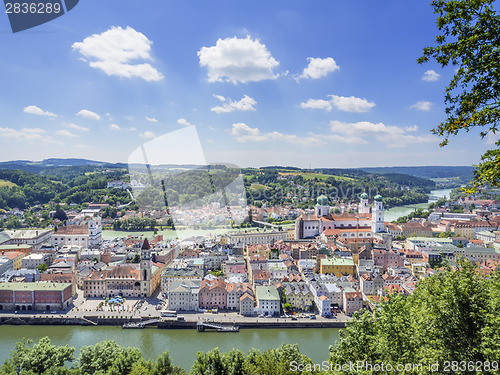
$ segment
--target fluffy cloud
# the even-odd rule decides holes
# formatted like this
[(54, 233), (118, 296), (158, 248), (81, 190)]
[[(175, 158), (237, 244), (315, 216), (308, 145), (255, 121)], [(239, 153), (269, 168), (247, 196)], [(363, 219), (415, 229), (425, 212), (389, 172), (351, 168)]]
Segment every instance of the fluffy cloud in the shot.
[(278, 76), (273, 73), (273, 69), (277, 67), (279, 63), (259, 40), (253, 40), (248, 36), (243, 39), (237, 37), (222, 39), (218, 39), (215, 46), (207, 47), (202, 47), (198, 52), (200, 66), (208, 68), (208, 81), (211, 82), (223, 81), (236, 83), (241, 82), (261, 81), (267, 79), (273, 79)]
[(188, 122), (185, 118), (179, 118), (177, 121), (178, 124), (185, 126), (191, 126), (192, 124)]
[(371, 110), (375, 106), (375, 102), (369, 102), (368, 100), (359, 98), (353, 96), (347, 97), (338, 96), (334, 95), (330, 95), (330, 100), (334, 106), (339, 110), (347, 112), (367, 112)]
[(430, 111), (432, 104), (431, 102), (427, 101), (419, 101), (417, 102), (411, 106), (409, 107), (412, 109), (416, 109), (422, 111)]
[(54, 133), (59, 136), (71, 138), (75, 138), (79, 136), (75, 134), (70, 132), (70, 131), (63, 129), (64, 130), (59, 130)]
[(406, 131), (414, 131), (414, 129), (406, 130), (396, 126), (389, 126), (382, 123), (373, 123), (365, 121), (354, 123), (348, 123), (337, 121), (330, 121), (330, 128), (331, 132), (338, 136), (341, 136), (345, 143), (368, 143), (368, 139), (375, 139), (380, 142), (385, 143), (390, 147), (405, 147), (411, 144), (420, 143), (437, 142), (436, 137), (429, 135), (419, 136), (406, 134)]
[(84, 109), (82, 110), (80, 110), (76, 115), (87, 119), (94, 120), (99, 120), (102, 118), (97, 113)]
[(424, 74), (423, 73), (422, 80), (427, 81), (436, 81), (439, 79), (440, 75), (441, 74), (439, 74), (433, 70), (427, 70)]
[(322, 99), (308, 99), (306, 102), (300, 103), (300, 107), (304, 109), (321, 109), (325, 110), (329, 112), (333, 109), (331, 101), (327, 101)]
[(150, 131), (147, 131), (139, 135), (141, 136), (141, 137), (149, 139), (155, 138), (155, 134), (154, 133)]
[(120, 126), (119, 126), (116, 124), (111, 124), (110, 127), (110, 129), (114, 131), (118, 131), (121, 130)]
[(306, 146), (322, 144), (326, 143), (318, 137), (314, 136), (306, 137), (300, 137), (296, 135), (286, 134), (279, 132), (273, 132), (263, 133), (257, 128), (253, 128), (243, 123), (236, 123), (232, 125), (231, 133), (237, 141), (244, 143), (249, 142), (259, 142), (278, 141)]
[(414, 132), (418, 130), (418, 125), (411, 125), (413, 126), (409, 126), (404, 129), (409, 132)]
[(145, 116), (145, 119), (150, 122), (157, 123), (158, 123), (158, 120), (155, 118), (151, 118), (147, 116)]
[(90, 60), (89, 65), (94, 68), (101, 70), (110, 76), (115, 76), (128, 78), (137, 77), (149, 81), (159, 81), (163, 79), (163, 75), (158, 70), (148, 63), (137, 63), (136, 60), (152, 60), (151, 53), (151, 46), (152, 42), (143, 34), (130, 27), (123, 29), (120, 27), (111, 27), (110, 29), (100, 34), (95, 34), (86, 38), (81, 42), (73, 43), (72, 48), (82, 54), (84, 58)]
[(308, 66), (304, 69), (302, 74), (297, 78), (304, 78), (317, 79), (321, 78), (325, 76), (329, 73), (333, 72), (339, 69), (339, 67), (333, 58), (329, 57), (323, 59), (321, 58), (312, 58), (310, 57), (307, 59), (309, 62)]
[(218, 95), (213, 95), (223, 103), (221, 106), (212, 107), (210, 110), (219, 114), (222, 113), (226, 113), (238, 110), (241, 111), (254, 111), (255, 109), (254, 105), (257, 104), (256, 100), (246, 95), (242, 99), (238, 101), (234, 101), (228, 98)]
[(35, 142), (43, 144), (50, 143), (55, 143), (62, 144), (59, 142), (47, 135), (45, 130), (40, 128), (27, 128), (17, 129), (0, 127), (0, 137), (5, 138), (17, 139), (24, 142), (24, 141)]
[(25, 113), (37, 115), (42, 116), (52, 117), (56, 117), (57, 115), (51, 112), (42, 110), (42, 109), (34, 105), (32, 105), (25, 107), (23, 110)]
[(72, 129), (82, 131), (90, 131), (90, 129), (85, 127), (83, 127), (73, 123), (64, 124), (64, 125)]
[(308, 99), (306, 102), (300, 103), (300, 108), (322, 109), (328, 112), (335, 108), (341, 111), (358, 113), (370, 111), (376, 104), (365, 99), (359, 98), (352, 96), (348, 97), (344, 97), (335, 95), (329, 95), (330, 100), (314, 99)]

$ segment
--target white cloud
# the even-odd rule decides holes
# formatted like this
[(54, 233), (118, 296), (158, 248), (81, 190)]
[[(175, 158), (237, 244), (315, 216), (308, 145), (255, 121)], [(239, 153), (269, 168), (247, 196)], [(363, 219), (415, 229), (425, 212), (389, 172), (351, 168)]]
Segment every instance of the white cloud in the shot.
[(73, 123), (66, 123), (64, 125), (72, 129), (78, 130), (81, 131), (90, 131), (90, 129), (85, 127), (83, 127)]
[(357, 112), (357, 113), (370, 111), (376, 104), (365, 99), (359, 98), (353, 96), (347, 97), (338, 96), (334, 95), (330, 95), (331, 101), (333, 105), (339, 110), (347, 112)]
[(185, 118), (179, 118), (177, 121), (178, 124), (186, 126), (191, 126), (192, 124), (188, 122)]
[(99, 120), (102, 118), (97, 113), (85, 109), (81, 110), (75, 115), (80, 116), (87, 119), (94, 120)]
[(143, 34), (128, 26), (125, 30), (120, 27), (112, 27), (108, 30), (100, 34), (95, 34), (86, 38), (81, 42), (74, 43), (72, 46), (73, 49), (80, 52), (85, 58), (90, 60), (89, 65), (94, 68), (101, 70), (110, 76), (115, 76), (129, 78), (138, 77), (147, 81), (159, 81), (163, 79), (163, 75), (149, 63), (137, 63), (137, 60), (152, 60), (151, 53), (151, 46), (152, 42)]
[(411, 125), (413, 126), (409, 126), (404, 129), (409, 132), (414, 132), (418, 130), (418, 125)]
[(339, 67), (333, 58), (329, 57), (323, 59), (321, 58), (312, 58), (310, 57), (307, 59), (309, 62), (308, 66), (304, 69), (302, 74), (297, 78), (304, 78), (317, 79), (321, 78), (325, 76), (329, 73), (333, 72), (339, 69)]
[(439, 74), (433, 70), (427, 70), (424, 74), (423, 73), (422, 80), (427, 81), (436, 81), (439, 79), (440, 75), (441, 74)]
[(429, 134), (421, 136), (415, 135), (410, 135), (406, 134), (406, 131), (415, 131), (412, 129), (408, 130), (395, 126), (389, 126), (382, 123), (373, 123), (365, 121), (354, 123), (348, 123), (337, 121), (330, 121), (330, 130), (335, 134), (344, 137), (346, 143), (367, 143), (369, 139), (374, 139), (382, 143), (386, 143), (390, 147), (405, 147), (411, 144), (433, 142), (437, 142), (437, 138)]
[(150, 139), (155, 138), (155, 134), (154, 133), (150, 131), (147, 131), (142, 134), (140, 134), (141, 137)]
[(55, 132), (56, 135), (64, 137), (75, 138), (79, 136), (75, 134), (70, 132), (70, 131), (63, 129), (64, 130), (59, 130)]
[(246, 95), (242, 99), (238, 101), (234, 101), (228, 98), (218, 95), (213, 95), (218, 99), (224, 104), (221, 106), (212, 107), (210, 110), (219, 114), (222, 113), (227, 113), (238, 110), (241, 111), (254, 111), (255, 109), (254, 105), (257, 104), (256, 100)]
[(56, 143), (61, 144), (61, 142), (57, 141), (51, 137), (46, 135), (45, 130), (40, 128), (27, 128), (17, 129), (0, 127), (0, 137), (7, 138), (17, 139), (24, 142), (24, 141), (35, 142), (44, 144), (49, 143)]
[(331, 101), (327, 101), (322, 99), (308, 99), (306, 102), (300, 103), (300, 107), (304, 109), (323, 109), (328, 112), (329, 112), (333, 109)]
[(422, 111), (430, 111), (432, 104), (431, 102), (427, 101), (419, 101), (417, 102), (411, 106), (409, 107), (412, 109), (416, 109)]
[(306, 108), (315, 109), (322, 109), (328, 112), (335, 108), (341, 111), (358, 113), (370, 111), (376, 104), (365, 99), (359, 98), (352, 96), (348, 97), (344, 97), (335, 95), (329, 95), (330, 100), (316, 99), (308, 99), (306, 102), (300, 103), (300, 107), (306, 109)]
[(25, 107), (23, 110), (25, 113), (37, 115), (42, 116), (53, 117), (57, 117), (57, 115), (51, 112), (42, 110), (42, 109), (34, 105), (32, 105)]
[(259, 142), (278, 141), (307, 146), (321, 144), (326, 143), (316, 136), (304, 137), (300, 137), (296, 135), (286, 134), (280, 132), (276, 132), (261, 133), (258, 128), (253, 128), (243, 123), (236, 123), (232, 125), (231, 133), (237, 141), (244, 143), (249, 142)]
[(118, 131), (121, 130), (120, 126), (119, 126), (116, 124), (111, 124), (110, 127), (110, 129), (114, 131)]
[(151, 118), (147, 116), (145, 116), (145, 119), (150, 122), (157, 123), (158, 123), (158, 120), (155, 118)]
[(198, 52), (200, 62), (200, 66), (208, 68), (208, 82), (214, 82), (223, 81), (235, 83), (240, 82), (244, 82), (259, 81), (267, 79), (276, 79), (278, 75), (273, 74), (273, 69), (277, 67), (279, 63), (259, 40), (253, 40), (248, 36), (243, 39), (237, 37), (222, 39), (218, 39), (215, 46), (207, 47), (202, 47)]

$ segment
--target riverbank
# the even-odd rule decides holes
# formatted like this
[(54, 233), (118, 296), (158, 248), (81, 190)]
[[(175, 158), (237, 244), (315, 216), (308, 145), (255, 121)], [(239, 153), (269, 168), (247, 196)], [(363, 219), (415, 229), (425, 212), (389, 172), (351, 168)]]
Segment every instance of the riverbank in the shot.
[(151, 318), (147, 317), (141, 318), (129, 318), (90, 316), (72, 317), (57, 315), (48, 315), (44, 316), (28, 315), (6, 314), (0, 317), (0, 325), (31, 325), (54, 326), (68, 325), (71, 326), (117, 326), (121, 327), (126, 323), (137, 323), (146, 322), (146, 327), (154, 327), (162, 329), (196, 329), (198, 322), (208, 322), (214, 324), (237, 326), (241, 329), (277, 328), (282, 329), (287, 328), (345, 328), (346, 320), (336, 320), (328, 319), (314, 320), (302, 318), (295, 320), (280, 318), (266, 318), (262, 319), (254, 318), (244, 318), (237, 320), (230, 317), (216, 319), (212, 318), (179, 320), (175, 319), (152, 319), (158, 321), (147, 323)]

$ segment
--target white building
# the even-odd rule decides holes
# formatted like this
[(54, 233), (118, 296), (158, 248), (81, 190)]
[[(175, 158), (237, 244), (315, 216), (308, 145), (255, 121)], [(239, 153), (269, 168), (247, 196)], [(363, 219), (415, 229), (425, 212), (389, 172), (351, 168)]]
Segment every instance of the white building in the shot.
[(79, 225), (71, 225), (59, 227), (55, 230), (51, 237), (51, 243), (55, 246), (74, 245), (86, 248), (99, 245), (102, 241), (102, 236), (101, 217), (96, 217), (87, 221), (87, 224)]
[(47, 264), (47, 255), (38, 253), (36, 254), (31, 254), (27, 256), (22, 259), (22, 268), (27, 269), (36, 269), (39, 265), (43, 264)]
[(283, 240), (283, 241), (287, 240), (287, 231), (249, 231), (247, 232), (239, 232), (229, 233), (227, 236), (229, 244), (231, 244), (240, 247), (244, 247), (248, 245), (257, 244), (272, 244), (278, 241)]
[(179, 280), (173, 282), (169, 290), (168, 295), (168, 309), (173, 310), (180, 311), (178, 310), (189, 311), (198, 311), (199, 307), (199, 292), (201, 284), (201, 281), (191, 280)]
[(35, 251), (40, 249), (45, 242), (49, 241), (53, 230), (40, 229), (36, 229), (22, 230), (16, 229), (14, 230), (8, 230), (0, 232), (2, 233), (0, 245), (8, 245), (12, 244), (16, 245), (21, 244), (31, 245)]
[[(315, 238), (327, 230), (336, 230), (340, 233), (333, 233), (344, 237), (348, 236), (350, 237), (356, 235), (353, 233), (359, 233), (359, 237), (368, 237), (372, 238), (374, 233), (384, 232), (384, 209), (381, 195), (375, 195), (371, 214), (369, 210), (370, 208), (368, 201), (368, 194), (361, 194), (361, 202), (358, 207), (358, 214), (334, 214), (330, 213), (330, 208), (327, 197), (323, 195), (318, 197), (314, 213), (307, 213), (299, 216), (295, 223), (295, 240), (302, 239)], [(371, 232), (369, 235), (364, 232)]]
[(280, 315), (280, 299), (278, 291), (276, 287), (270, 286), (256, 286), (257, 306), (257, 310), (259, 314), (274, 315)]

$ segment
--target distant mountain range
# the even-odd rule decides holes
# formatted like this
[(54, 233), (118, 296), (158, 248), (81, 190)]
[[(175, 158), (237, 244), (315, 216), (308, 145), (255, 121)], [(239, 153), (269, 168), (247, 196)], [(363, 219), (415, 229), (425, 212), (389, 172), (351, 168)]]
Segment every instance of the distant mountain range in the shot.
[[(335, 171), (339, 173), (346, 172), (353, 174), (356, 171), (362, 171), (367, 173), (388, 174), (404, 174), (428, 179), (435, 178), (442, 178), (459, 177), (469, 179), (473, 177), (473, 166), (397, 166), (395, 167), (369, 167), (363, 168), (335, 169), (318, 168), (313, 171), (321, 172), (324, 171), (329, 174)], [(115, 163), (73, 158), (66, 159), (62, 158), (51, 158), (39, 161), (21, 160), (16, 160), (4, 162), (0, 162), (0, 169), (18, 169), (33, 173), (39, 173), (41, 169), (59, 167), (88, 166), (118, 168), (127, 168), (127, 163)], [(299, 170), (301, 168), (273, 166), (263, 168), (270, 169), (295, 169)]]

